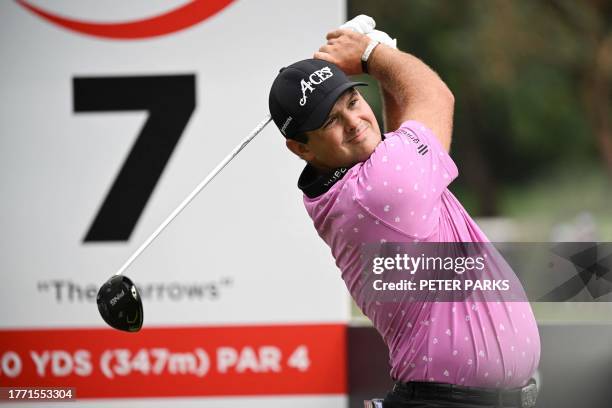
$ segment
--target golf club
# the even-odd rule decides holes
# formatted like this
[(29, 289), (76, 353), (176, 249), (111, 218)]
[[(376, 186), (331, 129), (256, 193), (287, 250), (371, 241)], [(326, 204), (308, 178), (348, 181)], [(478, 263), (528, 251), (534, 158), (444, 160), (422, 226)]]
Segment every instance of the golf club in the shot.
[(226, 156), (198, 185), (143, 243), (115, 274), (102, 285), (97, 294), (97, 303), (99, 312), (107, 324), (116, 329), (124, 331), (133, 332), (140, 330), (143, 323), (143, 309), (141, 297), (135, 285), (130, 279), (122, 274), (133, 262), (158, 236), (170, 223), (235, 156), (258, 134), (259, 134), (272, 119), (269, 113), (242, 142)]

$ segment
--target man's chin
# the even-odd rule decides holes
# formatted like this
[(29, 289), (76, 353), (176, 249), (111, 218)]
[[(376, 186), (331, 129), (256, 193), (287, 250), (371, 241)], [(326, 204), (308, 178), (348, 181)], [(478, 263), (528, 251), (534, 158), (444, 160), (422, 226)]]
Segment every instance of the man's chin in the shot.
[(382, 140), (379, 134), (374, 134), (366, 141), (364, 142), (363, 149), (363, 153), (365, 157), (363, 160), (367, 160), (376, 149)]
[(376, 147), (377, 146), (372, 146), (370, 147), (366, 146), (363, 151), (358, 154), (356, 163), (362, 163), (369, 159)]

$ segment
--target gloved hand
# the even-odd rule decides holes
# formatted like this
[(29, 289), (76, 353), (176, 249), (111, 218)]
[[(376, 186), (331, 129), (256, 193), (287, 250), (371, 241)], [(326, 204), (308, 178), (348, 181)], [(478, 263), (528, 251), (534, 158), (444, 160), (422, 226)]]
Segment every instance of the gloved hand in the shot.
[(379, 30), (375, 30), (375, 21), (373, 18), (366, 15), (358, 15), (358, 16), (346, 22), (339, 27), (341, 29), (350, 29), (360, 34), (364, 34), (373, 39), (393, 48), (397, 49), (397, 40), (392, 38), (386, 33)]
[(358, 16), (346, 22), (339, 27), (341, 29), (350, 29), (361, 34), (367, 34), (374, 30), (375, 26), (375, 22), (373, 18), (363, 14)]

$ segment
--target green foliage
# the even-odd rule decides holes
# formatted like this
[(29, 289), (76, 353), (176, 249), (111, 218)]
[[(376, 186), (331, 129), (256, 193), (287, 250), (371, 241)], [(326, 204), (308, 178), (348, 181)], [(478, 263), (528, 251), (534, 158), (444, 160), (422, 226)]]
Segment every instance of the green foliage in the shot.
[[(508, 192), (519, 194), (521, 187), (533, 180), (563, 168), (570, 162), (579, 165), (589, 163), (591, 168), (604, 174), (601, 149), (596, 136), (601, 119), (594, 118), (585, 97), (594, 90), (589, 89), (591, 72), (596, 72), (595, 52), (612, 33), (611, 6), (595, 1), (575, 2), (560, 0), (537, 2), (525, 0), (399, 1), (383, 1), (349, 0), (347, 16), (351, 18), (359, 14), (367, 14), (375, 18), (378, 28), (397, 38), (399, 47), (422, 59), (443, 78), (455, 95), (456, 103), (452, 156), (459, 165), (461, 175), (453, 188), (474, 215), (498, 215), (507, 208), (501, 200), (508, 199)], [(375, 109), (380, 110), (379, 96), (369, 89), (367, 96)]]

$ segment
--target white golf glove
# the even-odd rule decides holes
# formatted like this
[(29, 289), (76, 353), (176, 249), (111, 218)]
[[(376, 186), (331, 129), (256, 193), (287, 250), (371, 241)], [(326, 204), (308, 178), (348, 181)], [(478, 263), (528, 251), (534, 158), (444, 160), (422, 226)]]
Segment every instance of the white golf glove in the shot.
[(375, 30), (375, 26), (376, 24), (373, 18), (366, 15), (358, 15), (358, 16), (341, 25), (339, 28), (344, 29), (350, 29), (358, 33), (364, 34), (374, 40), (396, 49), (397, 49), (397, 40), (392, 38), (386, 33), (379, 30)]

